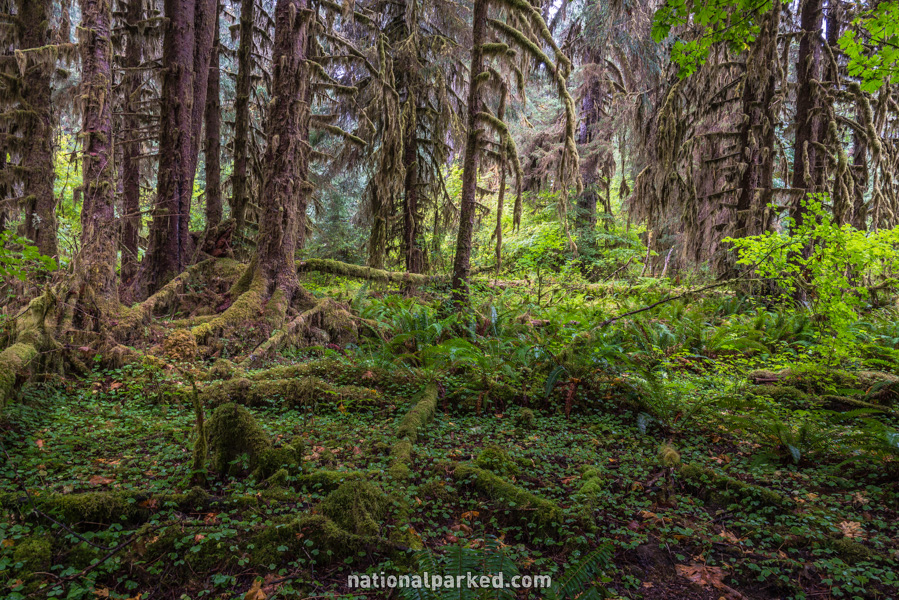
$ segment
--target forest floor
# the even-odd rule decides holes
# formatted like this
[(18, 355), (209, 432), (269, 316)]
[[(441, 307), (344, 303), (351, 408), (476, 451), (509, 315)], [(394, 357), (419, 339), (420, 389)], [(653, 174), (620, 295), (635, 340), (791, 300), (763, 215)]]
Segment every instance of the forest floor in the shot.
[[(896, 458), (897, 328), (894, 309), (878, 309), (859, 325), (855, 354), (835, 359), (827, 338), (801, 313), (759, 305), (730, 294), (673, 302), (595, 330), (596, 322), (660, 298), (666, 291), (644, 286), (601, 296), (576, 291), (484, 288), (475, 294), (476, 315), (469, 322), (439, 311), (445, 292), (437, 288), (405, 296), (399, 290), (309, 274), (303, 283), (317, 294), (344, 297), (361, 316), (383, 324), (383, 332), (350, 345), (329, 343), (281, 353), (248, 370), (219, 359), (177, 361), (159, 348), (147, 350), (157, 358), (115, 369), (98, 364), (90, 376), (33, 380), (1, 415), (0, 560), (2, 598), (246, 598), (551, 597), (546, 590), (461, 591), (349, 589), (350, 574), (461, 573), (551, 575), (559, 598), (587, 598), (586, 590), (622, 598), (894, 598), (899, 596), (899, 483)], [(204, 478), (193, 473), (198, 446), (194, 399), (203, 402), (210, 463)], [(169, 321), (158, 321), (160, 337), (175, 328)]]

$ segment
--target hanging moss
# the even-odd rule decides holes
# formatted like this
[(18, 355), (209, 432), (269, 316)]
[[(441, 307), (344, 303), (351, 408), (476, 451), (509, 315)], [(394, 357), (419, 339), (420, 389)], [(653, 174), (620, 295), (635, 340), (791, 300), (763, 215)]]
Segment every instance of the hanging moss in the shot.
[(260, 455), (271, 446), (269, 437), (256, 421), (252, 414), (244, 407), (234, 403), (227, 403), (218, 407), (212, 414), (207, 424), (208, 445), (211, 456), (213, 470), (221, 473), (234, 472), (240, 467), (230, 464), (243, 454), (248, 454), (251, 468), (257, 465)]
[(328, 517), (345, 530), (358, 535), (373, 536), (380, 531), (380, 523), (386, 516), (390, 501), (388, 497), (378, 488), (367, 480), (352, 480), (344, 483), (328, 495), (318, 508), (321, 513)]
[(493, 473), (469, 464), (461, 464), (455, 467), (453, 475), (456, 480), (470, 485), (496, 503), (496, 510), (510, 510), (514, 519), (520, 522), (534, 524), (540, 533), (548, 533), (555, 532), (563, 521), (563, 514), (561, 508), (549, 500), (541, 498)]
[(403, 419), (400, 424), (397, 431), (397, 437), (401, 439), (408, 437), (413, 443), (417, 438), (419, 430), (432, 419), (435, 413), (437, 405), (437, 385), (432, 383), (427, 385), (416, 404)]

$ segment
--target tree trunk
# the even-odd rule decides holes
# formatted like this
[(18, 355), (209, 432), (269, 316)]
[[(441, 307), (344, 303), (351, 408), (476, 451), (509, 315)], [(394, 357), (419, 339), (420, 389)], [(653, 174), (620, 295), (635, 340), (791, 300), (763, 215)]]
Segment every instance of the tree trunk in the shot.
[(138, 38), (137, 23), (143, 18), (143, 0), (130, 0), (127, 6), (126, 19), (129, 36), (127, 42), (125, 57), (125, 66), (128, 70), (124, 73), (124, 112), (122, 137), (125, 141), (122, 145), (122, 163), (121, 167), (123, 191), (123, 213), (121, 221), (121, 280), (124, 288), (134, 283), (138, 270), (139, 232), (141, 223), (140, 204), (140, 142), (135, 139), (139, 137), (140, 120), (138, 116), (141, 84), (141, 75), (137, 72), (142, 60), (142, 46)]
[(81, 249), (75, 260), (75, 273), (80, 282), (90, 288), (95, 299), (81, 297), (82, 302), (103, 306), (118, 301), (115, 268), (117, 244), (113, 181), (114, 177), (113, 161), (111, 85), (112, 81), (110, 29), (111, 9), (110, 0), (82, 0), (82, 26), (83, 36), (81, 46), (83, 112), (82, 117), (84, 201), (81, 218)]
[(418, 150), (416, 142), (416, 134), (417, 122), (413, 116), (408, 124), (404, 150), (403, 164), (405, 170), (403, 216), (403, 248), (406, 270), (411, 273), (422, 273), (424, 267), (423, 254), (420, 237), (419, 189), (418, 170)]
[[(595, 151), (586, 153), (585, 159), (581, 163), (581, 174), (584, 185), (584, 189), (577, 199), (576, 227), (580, 230), (593, 230), (596, 225), (596, 210), (598, 197), (597, 188), (598, 155)], [(599, 108), (597, 104), (602, 92), (601, 83), (598, 77), (594, 76), (588, 85), (582, 100), (582, 120), (578, 137), (578, 144), (584, 147), (594, 139), (594, 129), (599, 117)]]
[(145, 257), (144, 278), (148, 293), (152, 294), (181, 272), (187, 264), (191, 254), (189, 231), (190, 203), (192, 193), (193, 175), (190, 171), (192, 146), (193, 75), (194, 63), (196, 2), (192, 0), (165, 0), (165, 15), (169, 20), (163, 43), (163, 63), (165, 67), (162, 86), (157, 197), (149, 238), (149, 248)]
[(157, 192), (157, 203), (150, 229), (149, 248), (146, 257), (145, 281), (148, 292), (152, 294), (187, 267), (192, 257), (192, 240), (189, 229), (191, 204), (207, 85), (208, 68), (213, 36), (215, 0), (165, 0), (165, 13), (169, 21), (163, 45), (163, 62), (166, 66), (162, 88), (160, 133), (160, 156)]
[(777, 81), (777, 36), (779, 27), (781, 7), (776, 4), (765, 17), (759, 34), (746, 58), (747, 70), (743, 86), (743, 108), (744, 118), (740, 131), (739, 146), (744, 154), (740, 160), (746, 164), (741, 180), (734, 221), (733, 236), (737, 238), (761, 233), (768, 227), (762, 216), (772, 194), (775, 152), (775, 126), (777, 121), (773, 102)]
[[(31, 240), (43, 255), (54, 256), (58, 254), (57, 239), (56, 199), (54, 193), (54, 172), (52, 144), (53, 128), (51, 105), (51, 82), (55, 65), (29, 60), (23, 75), (22, 96), (23, 108), (27, 116), (27, 123), (24, 128), (21, 165), (24, 169), (25, 236)], [(18, 21), (20, 29), (20, 48), (24, 50), (42, 48), (50, 44), (51, 1), (47, 0), (18, 0)]]
[[(865, 194), (868, 188), (869, 173), (868, 168), (868, 146), (866, 136), (858, 131), (853, 131), (853, 150), (852, 154), (853, 164), (853, 201), (851, 223), (857, 230), (867, 230), (867, 206), (865, 198)], [(865, 125), (865, 109), (859, 105), (856, 112), (858, 124)]]
[(467, 127), (465, 151), (463, 161), (460, 218), (453, 269), (452, 289), (454, 301), (460, 305), (468, 301), (468, 284), (476, 204), (479, 151), (478, 114), (480, 109), (479, 76), (484, 70), (482, 46), (486, 40), (488, 5), (487, 0), (474, 0), (473, 15), (470, 78), (467, 107)]
[[(797, 63), (797, 79), (793, 179), (792, 184), (793, 188), (802, 189), (809, 193), (821, 191), (822, 179), (822, 170), (819, 161), (819, 153), (815, 145), (819, 141), (820, 122), (818, 93), (815, 82), (821, 79), (821, 48), (820, 37), (823, 21), (823, 0), (803, 0), (801, 7), (800, 24), (802, 33), (800, 39)], [(796, 197), (791, 208), (791, 216), (798, 225), (802, 223), (804, 215), (802, 203), (805, 199), (805, 193)]]
[(208, 88), (206, 99), (205, 124), (205, 143), (204, 147), (206, 178), (206, 224), (207, 230), (211, 230), (221, 222), (222, 214), (221, 169), (220, 165), (221, 157), (220, 141), (221, 137), (220, 63), (219, 7), (217, 2), (216, 7), (212, 56), (209, 67)]
[(233, 146), (234, 162), (232, 180), (231, 214), (235, 221), (235, 235), (240, 236), (243, 232), (248, 201), (248, 158), (250, 117), (249, 106), (251, 83), (254, 24), (255, 0), (241, 0), (240, 39), (237, 56), (238, 68), (234, 103), (235, 113), (235, 126)]
[(308, 202), (309, 184), (306, 179), (310, 109), (310, 71), (305, 64), (309, 48), (307, 0), (278, 0), (275, 9), (275, 36), (273, 50), (272, 102), (266, 129), (268, 143), (263, 161), (264, 169), (263, 189), (260, 198), (260, 227), (255, 258), (252, 267), (265, 283), (265, 295), (272, 297), (276, 292), (282, 295), (280, 301), (289, 306), (300, 289), (295, 263), (295, 255), (300, 231), (305, 229), (305, 208)]

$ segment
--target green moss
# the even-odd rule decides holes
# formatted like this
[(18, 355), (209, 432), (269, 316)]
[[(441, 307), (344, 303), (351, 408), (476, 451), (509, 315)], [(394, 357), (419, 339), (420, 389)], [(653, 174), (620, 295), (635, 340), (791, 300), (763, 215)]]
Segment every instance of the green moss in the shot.
[(453, 475), (456, 480), (467, 483), (500, 505), (497, 510), (510, 509), (517, 520), (528, 523), (533, 523), (541, 533), (549, 533), (558, 530), (558, 526), (563, 522), (563, 516), (561, 508), (549, 500), (541, 498), (489, 471), (467, 464), (461, 464), (456, 467)]
[(52, 547), (51, 538), (32, 536), (18, 541), (13, 551), (13, 563), (22, 563), (22, 571), (47, 571), (51, 565), (52, 555)]
[(445, 502), (448, 502), (452, 500), (453, 496), (447, 489), (444, 481), (439, 479), (434, 479), (422, 484), (417, 491), (417, 496), (425, 499), (429, 498)]
[(397, 430), (397, 437), (401, 439), (408, 437), (413, 443), (417, 438), (419, 430), (431, 420), (436, 412), (437, 402), (437, 388), (436, 384), (432, 383), (427, 385), (415, 406), (406, 414)]
[(514, 422), (515, 426), (524, 431), (533, 431), (536, 427), (537, 423), (534, 411), (528, 408), (521, 408), (514, 417)]
[(682, 464), (678, 470), (679, 475), (692, 487), (697, 490), (700, 497), (707, 497), (713, 500), (725, 502), (731, 500), (754, 501), (762, 505), (778, 509), (780, 511), (788, 511), (794, 509), (794, 503), (791, 499), (776, 492), (760, 486), (744, 482), (728, 476), (719, 474), (710, 469), (690, 464)]
[(355, 480), (346, 482), (329, 494), (319, 506), (318, 510), (342, 528), (354, 534), (372, 536), (377, 534), (380, 529), (380, 523), (386, 516), (390, 501), (388, 497), (382, 491), (369, 481), (363, 480)]
[(187, 362), (195, 359), (197, 355), (198, 349), (197, 342), (192, 333), (185, 329), (175, 329), (167, 335), (163, 343), (163, 350), (166, 356), (170, 359), (177, 362)]
[(235, 374), (239, 372), (238, 368), (232, 361), (225, 359), (218, 359), (209, 369), (206, 374), (206, 379), (211, 381), (214, 380), (228, 380), (233, 378)]
[(271, 446), (268, 436), (247, 409), (234, 403), (220, 405), (214, 412), (206, 424), (208, 443), (213, 470), (222, 473), (236, 470), (236, 465), (230, 464), (243, 454), (248, 454), (251, 468), (255, 467), (261, 454)]
[(515, 475), (519, 473), (519, 467), (506, 451), (500, 447), (495, 445), (491, 445), (484, 448), (479, 454), (474, 462), (479, 468), (488, 470), (499, 475)]
[(311, 556), (317, 564), (326, 564), (354, 556), (359, 552), (371, 547), (383, 548), (383, 542), (376, 537), (354, 534), (343, 529), (325, 515), (304, 515), (288, 522), (267, 527), (251, 539), (253, 564), (267, 568), (271, 565), (279, 565), (297, 558)]
[(882, 556), (874, 550), (864, 545), (849, 538), (844, 537), (842, 538), (834, 539), (827, 542), (827, 546), (848, 564), (854, 564), (859, 562), (876, 560)]
[(300, 470), (302, 462), (302, 450), (297, 448), (293, 445), (286, 445), (276, 448), (271, 447), (263, 450), (259, 455), (257, 462), (256, 477), (260, 479), (269, 479), (272, 475), (281, 470), (287, 472)]
[(412, 443), (407, 439), (402, 439), (395, 444), (391, 451), (392, 462), (388, 472), (391, 477), (397, 480), (406, 480), (411, 474), (410, 466), (411, 462)]
[(345, 482), (359, 480), (365, 478), (365, 474), (358, 471), (341, 471), (320, 470), (300, 476), (296, 482), (298, 487), (313, 490), (326, 492), (331, 491), (336, 489)]
[(768, 397), (779, 403), (796, 408), (808, 407), (810, 403), (810, 398), (807, 393), (791, 385), (774, 384), (770, 385), (757, 386), (749, 391), (750, 395)]
[(228, 402), (249, 406), (265, 406), (276, 403), (289, 407), (300, 408), (318, 406), (342, 406), (346, 409), (359, 408), (367, 408), (380, 405), (382, 401), (381, 395), (375, 390), (356, 386), (335, 386), (315, 377), (269, 380), (252, 380), (243, 377), (222, 381), (217, 381), (205, 386), (201, 395), (207, 405), (216, 406)]

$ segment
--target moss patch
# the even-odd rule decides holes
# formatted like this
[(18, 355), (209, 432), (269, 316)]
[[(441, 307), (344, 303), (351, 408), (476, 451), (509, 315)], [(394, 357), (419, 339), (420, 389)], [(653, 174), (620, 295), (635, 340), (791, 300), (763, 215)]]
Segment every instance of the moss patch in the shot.
[(416, 404), (405, 416), (401, 422), (397, 430), (397, 438), (409, 438), (413, 443), (417, 438), (419, 430), (431, 420), (436, 412), (437, 402), (437, 385), (432, 383), (427, 385)]
[(744, 505), (748, 510), (753, 502), (782, 511), (792, 510), (795, 506), (794, 502), (789, 498), (766, 488), (756, 485), (744, 482), (729, 476), (719, 474), (710, 469), (690, 464), (683, 464), (678, 468), (678, 473), (686, 483), (697, 491), (700, 497), (721, 501), (725, 501), (733, 499), (747, 501)]
[(371, 536), (376, 535), (379, 531), (379, 524), (386, 516), (390, 501), (386, 494), (369, 481), (363, 480), (352, 480), (344, 483), (328, 495), (318, 508), (321, 513), (328, 517), (345, 530), (358, 535)]
[(218, 407), (212, 414), (206, 425), (208, 445), (213, 470), (222, 473), (235, 471), (238, 466), (230, 464), (243, 454), (248, 454), (251, 468), (255, 467), (261, 454), (271, 446), (269, 437), (256, 421), (252, 414), (244, 407), (234, 403), (227, 403)]

